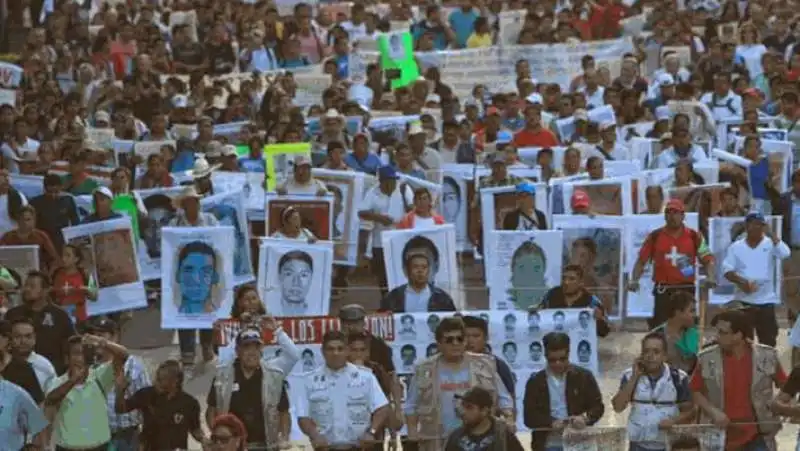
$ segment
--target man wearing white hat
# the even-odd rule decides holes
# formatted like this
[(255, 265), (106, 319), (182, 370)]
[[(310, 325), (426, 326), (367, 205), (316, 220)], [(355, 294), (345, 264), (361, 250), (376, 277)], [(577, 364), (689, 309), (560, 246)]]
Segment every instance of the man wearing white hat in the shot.
[(223, 146), (221, 152), (221, 165), (220, 169), (223, 171), (232, 172), (240, 172), (237, 148), (233, 145), (229, 144)]
[[(202, 212), (200, 204), (200, 200), (203, 196), (198, 193), (194, 186), (187, 186), (175, 200), (175, 205), (179, 210), (178, 214), (169, 222), (168, 227), (215, 227), (220, 225), (217, 219), (212, 213)], [(179, 329), (178, 334), (182, 361), (185, 366), (189, 367), (194, 364), (196, 352), (196, 329)], [(212, 345), (212, 329), (203, 329), (199, 332), (204, 361), (208, 362), (214, 359)]]
[(276, 192), (281, 195), (290, 194), (300, 194), (324, 196), (329, 193), (324, 183), (314, 178), (311, 171), (312, 167), (311, 160), (308, 156), (301, 155), (295, 157), (293, 174), (286, 182), (276, 188)]
[(93, 191), (92, 198), (93, 213), (87, 216), (83, 219), (82, 224), (97, 222), (112, 219), (121, 218), (122, 215), (113, 211), (111, 207), (114, 196), (110, 188), (104, 186), (100, 186)]
[(424, 171), (441, 169), (442, 163), (442, 158), (438, 151), (427, 146), (426, 143), (426, 133), (419, 122), (412, 122), (407, 133), (407, 139), (415, 159), (415, 164), (420, 169)]
[(215, 194), (214, 193), (213, 185), (211, 179), (211, 174), (221, 166), (217, 164), (211, 165), (205, 157), (201, 155), (196, 158), (194, 164), (193, 169), (187, 171), (187, 175), (192, 178), (194, 186), (201, 197)]
[(599, 153), (605, 160), (628, 160), (630, 157), (628, 147), (617, 141), (616, 123), (612, 121), (606, 121), (600, 125), (600, 129), (602, 141), (595, 149), (595, 153)]
[(321, 131), (319, 135), (314, 138), (313, 145), (315, 151), (325, 151), (329, 142), (337, 141), (343, 143), (348, 149), (351, 145), (351, 140), (346, 131), (346, 118), (337, 110), (331, 107), (320, 119)]

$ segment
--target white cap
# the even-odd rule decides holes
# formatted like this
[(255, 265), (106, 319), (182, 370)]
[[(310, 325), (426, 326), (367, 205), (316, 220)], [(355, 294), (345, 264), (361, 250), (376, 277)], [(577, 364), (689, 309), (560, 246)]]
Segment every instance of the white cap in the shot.
[(603, 131), (616, 127), (616, 123), (612, 121), (605, 121), (601, 123), (599, 127), (601, 131)]
[(671, 74), (667, 73), (660, 73), (656, 78), (656, 83), (660, 86), (671, 86), (675, 85), (675, 80), (673, 76)]

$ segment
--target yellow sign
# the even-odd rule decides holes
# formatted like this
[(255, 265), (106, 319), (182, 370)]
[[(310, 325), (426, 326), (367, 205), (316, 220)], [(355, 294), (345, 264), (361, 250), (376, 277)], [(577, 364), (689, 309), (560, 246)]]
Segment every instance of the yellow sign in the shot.
[(278, 185), (285, 182), (293, 173), (294, 163), (294, 159), (301, 156), (311, 157), (311, 143), (279, 143), (264, 146), (264, 156), (266, 163), (266, 172), (265, 179), (268, 192), (274, 192)]

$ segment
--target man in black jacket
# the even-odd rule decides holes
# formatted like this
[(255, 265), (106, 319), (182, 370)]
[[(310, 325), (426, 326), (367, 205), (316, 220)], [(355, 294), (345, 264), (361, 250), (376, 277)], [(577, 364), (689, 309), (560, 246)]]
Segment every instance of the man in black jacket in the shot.
[[(544, 451), (549, 447), (561, 447), (561, 435), (565, 427), (580, 429), (596, 424), (604, 414), (603, 397), (594, 375), (588, 370), (569, 363), (570, 339), (567, 334), (559, 332), (550, 332), (543, 339), (547, 364), (546, 369), (536, 373), (527, 381), (523, 403), (524, 421), (526, 426), (533, 430), (531, 446), (531, 451)], [(555, 385), (559, 386), (560, 399), (550, 399), (550, 387)]]
[(543, 298), (541, 303), (538, 307), (539, 309), (588, 308), (593, 309), (596, 323), (596, 330), (599, 337), (606, 337), (610, 331), (609, 325), (607, 321), (605, 309), (600, 299), (595, 295), (586, 290), (584, 283), (584, 276), (583, 267), (576, 265), (567, 265), (562, 271), (562, 276), (561, 285), (553, 288), (548, 291)]
[(524, 182), (516, 185), (516, 192), (518, 196), (517, 203), (517, 209), (507, 214), (503, 221), (503, 230), (546, 230), (547, 226), (545, 214), (536, 208), (535, 201), (536, 190), (534, 185), (530, 183)]
[(381, 310), (394, 313), (445, 311), (456, 311), (454, 301), (448, 293), (429, 282), (430, 278), (431, 264), (429, 256), (424, 253), (410, 253), (404, 263), (409, 282), (390, 291), (381, 302)]

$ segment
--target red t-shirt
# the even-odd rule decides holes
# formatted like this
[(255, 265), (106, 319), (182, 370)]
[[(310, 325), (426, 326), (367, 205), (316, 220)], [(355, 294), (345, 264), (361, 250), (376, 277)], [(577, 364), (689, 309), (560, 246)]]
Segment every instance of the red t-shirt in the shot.
[[(751, 396), (752, 374), (752, 349), (748, 348), (746, 352), (739, 358), (733, 355), (723, 355), (723, 360), (724, 412), (731, 423), (747, 423), (730, 426), (726, 432), (726, 450), (731, 451), (739, 450), (746, 444), (754, 439), (758, 433)], [(705, 388), (699, 362), (690, 378), (690, 389), (694, 392), (704, 392)], [(781, 386), (787, 381), (787, 376), (780, 365), (773, 379), (777, 385)]]
[[(56, 291), (54, 298), (57, 304), (63, 307), (70, 306), (75, 306), (75, 318), (80, 321), (88, 320), (88, 313), (86, 307), (86, 298), (77, 290), (87, 285), (84, 280), (84, 276), (79, 270), (68, 274), (64, 269), (56, 272), (53, 282), (53, 287)], [(70, 292), (66, 295), (61, 291), (66, 286), (70, 286)]]
[(639, 252), (639, 259), (646, 262), (653, 261), (653, 279), (656, 283), (668, 285), (693, 284), (695, 279), (695, 268), (696, 258), (700, 258), (706, 264), (714, 258), (700, 233), (684, 226), (681, 232), (676, 236), (672, 236), (663, 228), (657, 230), (648, 235)]
[(531, 132), (525, 129), (522, 130), (517, 133), (514, 138), (514, 143), (516, 147), (554, 147), (558, 145), (558, 141), (554, 133), (550, 130), (541, 126), (537, 132)]

